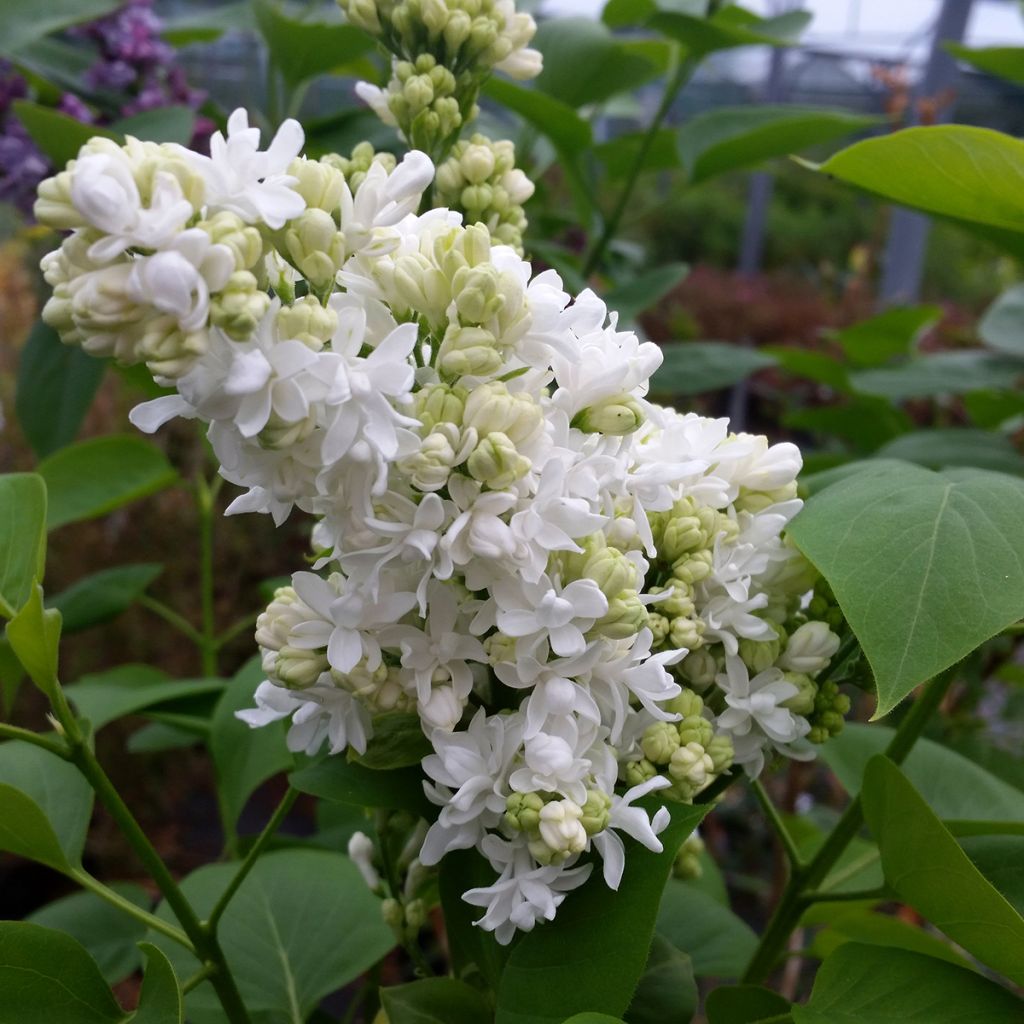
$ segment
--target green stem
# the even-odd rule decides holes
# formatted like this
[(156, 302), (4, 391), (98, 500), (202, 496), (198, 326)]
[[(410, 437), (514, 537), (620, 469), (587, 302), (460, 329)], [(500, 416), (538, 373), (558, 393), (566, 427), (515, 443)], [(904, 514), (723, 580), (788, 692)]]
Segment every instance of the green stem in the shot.
[(101, 882), (82, 869), (75, 868), (71, 873), (70, 877), (83, 888), (93, 893), (150, 928), (168, 937), (194, 954), (196, 950), (184, 932), (134, 903)]
[(216, 642), (218, 649), (223, 647), (242, 633), (251, 628), (255, 625), (258, 618), (261, 613), (255, 612), (239, 620), (220, 633), (216, 638)]
[(200, 577), (202, 620), (200, 647), (203, 675), (212, 677), (217, 675), (218, 668), (217, 663), (218, 645), (215, 625), (214, 596), (214, 531), (215, 501), (223, 481), (217, 476), (211, 485), (201, 475), (196, 482), (196, 494), (199, 519), (200, 553)]
[(211, 968), (211, 979), (229, 1024), (250, 1024), (249, 1016), (215, 935), (207, 933), (165, 864), (108, 777), (88, 744), (79, 724), (72, 714), (62, 691), (58, 686), (54, 695), (53, 707), (68, 739), (70, 758), (85, 777), (120, 829), (162, 894), (166, 902), (179, 921), (198, 958)]
[(893, 892), (887, 887), (883, 886), (872, 889), (837, 892), (828, 890), (814, 890), (808, 891), (803, 894), (805, 900), (808, 904), (822, 902), (852, 902), (869, 900), (877, 902), (893, 898)]
[(699, 63), (699, 58), (686, 58), (677, 62), (676, 67), (665, 89), (659, 106), (641, 143), (622, 191), (612, 213), (605, 221), (602, 232), (587, 258), (582, 273), (585, 279), (598, 268), (607, 249), (617, 232), (657, 134), (679, 92), (692, 76)]
[(203, 926), (206, 931), (213, 932), (234, 895), (255, 864), (258, 858), (274, 835), (298, 797), (298, 791), (289, 787), (264, 828), (253, 844), (227, 887), (221, 895)]
[(204, 981), (211, 977), (214, 972), (212, 965), (206, 965), (182, 983), (181, 989), (183, 994), (187, 994), (197, 987)]
[(804, 865), (802, 857), (794, 839), (762, 783), (758, 780), (753, 780), (751, 784), (753, 791), (780, 843), (792, 868), (799, 871)]
[[(779, 903), (741, 980), (745, 983), (760, 984), (768, 976), (784, 950), (805, 909), (812, 903), (817, 890), (849, 844), (859, 833), (864, 822), (863, 810), (859, 796), (851, 801), (811, 861), (799, 869), (793, 870)], [(885, 751), (886, 756), (898, 764), (906, 758), (931, 715), (937, 708), (955, 676), (955, 666), (927, 683), (904, 717)]]
[(22, 741), (40, 747), (65, 760), (69, 759), (67, 751), (62, 745), (49, 738), (26, 729), (0, 722), (0, 738)]
[(144, 594), (137, 598), (137, 603), (152, 612), (177, 629), (197, 646), (201, 648), (203, 643), (203, 636), (197, 629), (182, 616), (164, 603), (149, 595)]

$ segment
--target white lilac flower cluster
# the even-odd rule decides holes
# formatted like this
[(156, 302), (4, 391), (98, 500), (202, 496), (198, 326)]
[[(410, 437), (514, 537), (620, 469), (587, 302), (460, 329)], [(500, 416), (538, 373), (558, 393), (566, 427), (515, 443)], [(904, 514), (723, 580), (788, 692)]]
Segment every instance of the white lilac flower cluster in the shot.
[(362, 155), (356, 188), (336, 160), (304, 160), (301, 128), (289, 121), (265, 150), (239, 110), (205, 157), (171, 146), (91, 141), (67, 170), (41, 187), (39, 219), (73, 232), (43, 263), (57, 288), (46, 313), (69, 342), (127, 361), (143, 360), (174, 394), (137, 407), (131, 421), (149, 432), (176, 415), (204, 420), (224, 478), (245, 489), (228, 510), (263, 512), (282, 522), (295, 507), (315, 517), (316, 571), (298, 571), (259, 618), (257, 634), (266, 675), (244, 720), (256, 726), (287, 717), (292, 750), (364, 753), (382, 714), (416, 715), (433, 750), (422, 762), (426, 792), (439, 811), (422, 844), (420, 863), (433, 866), (449, 851), (474, 847), (491, 863), (498, 880), (464, 895), (501, 942), (547, 919), (601, 858), (605, 883), (618, 887), (626, 852), (623, 835), (658, 852), (670, 811), (639, 802), (651, 794), (691, 801), (735, 760), (756, 774), (769, 753), (805, 757), (819, 674), (836, 650), (835, 634), (800, 610), (808, 573), (781, 533), (800, 503), (794, 496), (800, 457), (796, 447), (729, 431), (727, 422), (655, 406), (645, 398), (661, 350), (624, 329), (591, 290), (572, 299), (553, 270), (537, 274), (515, 251), (445, 208), (415, 213), (435, 170), (423, 153), (411, 152), (397, 165)]

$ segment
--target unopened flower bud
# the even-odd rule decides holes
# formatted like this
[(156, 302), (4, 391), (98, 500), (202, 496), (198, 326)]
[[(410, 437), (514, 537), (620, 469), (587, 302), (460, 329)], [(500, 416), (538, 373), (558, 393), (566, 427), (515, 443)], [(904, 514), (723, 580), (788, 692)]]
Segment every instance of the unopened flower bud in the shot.
[(659, 774), (658, 769), (645, 758), (637, 761), (628, 762), (623, 769), (623, 774), (626, 784), (631, 787), (643, 784)]
[(256, 277), (248, 270), (239, 270), (232, 274), (227, 283), (210, 301), (210, 321), (230, 337), (240, 341), (249, 338), (269, 308), (270, 298), (267, 293), (259, 289)]
[(609, 600), (608, 612), (595, 623), (594, 632), (611, 640), (625, 639), (636, 634), (646, 625), (648, 613), (636, 590), (625, 590)]
[(298, 157), (288, 166), (288, 174), (296, 178), (297, 182), (293, 187), (305, 200), (307, 208), (316, 208), (333, 213), (338, 207), (345, 189), (344, 175), (335, 167), (329, 163)]
[(715, 735), (705, 747), (706, 752), (711, 759), (714, 773), (718, 775), (724, 772), (731, 766), (734, 756), (734, 749), (731, 737), (723, 733)]
[(531, 395), (524, 393), (511, 393), (503, 382), (494, 381), (473, 388), (466, 399), (463, 422), (467, 426), (474, 427), (481, 437), (491, 433), (502, 433), (516, 446), (527, 444), (542, 431), (544, 422), (541, 407)]
[[(692, 690), (683, 688), (679, 695), (665, 703), (664, 707), (667, 712), (680, 715), (683, 719), (701, 715), (704, 708), (704, 700)], [(694, 656), (690, 655), (686, 660)]]
[(323, 210), (314, 208), (306, 211), (290, 222), (284, 233), (284, 246), (289, 258), (298, 271), (305, 277), (314, 288), (322, 288), (333, 282), (338, 270), (346, 258), (345, 240), (330, 214)]
[(751, 676), (761, 673), (774, 665), (778, 659), (782, 649), (782, 643), (786, 633), (780, 627), (770, 622), (776, 633), (772, 640), (760, 641), (743, 638), (739, 638), (739, 654), (750, 671)]
[(539, 813), (539, 828), (540, 840), (550, 852), (550, 862), (560, 862), (584, 850), (587, 843), (587, 834), (581, 822), (583, 814), (582, 808), (571, 800), (564, 799), (547, 802)]
[(682, 662), (679, 667), (682, 675), (693, 687), (700, 691), (704, 691), (713, 683), (720, 669), (717, 661), (713, 654), (706, 648), (691, 651)]
[(433, 687), (427, 701), (418, 703), (417, 709), (426, 726), (449, 732), (453, 731), (458, 724), (462, 716), (463, 706), (456, 695), (452, 686), (447, 685)]
[(507, 799), (504, 821), (515, 831), (522, 831), (528, 833), (536, 833), (540, 824), (540, 813), (546, 803), (539, 793), (520, 793), (514, 792)]
[(255, 266), (263, 254), (263, 240), (258, 229), (244, 223), (238, 215), (228, 211), (221, 211), (197, 225), (209, 234), (213, 243), (227, 246), (234, 254), (236, 270), (248, 270)]
[(580, 821), (587, 834), (592, 836), (602, 831), (607, 827), (610, 815), (611, 801), (610, 796), (601, 790), (592, 789), (587, 791), (587, 797), (582, 809), (582, 816)]
[(825, 668), (838, 649), (840, 642), (839, 637), (831, 631), (825, 622), (813, 621), (803, 624), (789, 636), (785, 651), (777, 663), (782, 669), (813, 675)]
[(447, 330), (439, 350), (438, 367), (443, 376), (453, 379), (464, 376), (486, 376), (494, 373), (502, 366), (502, 357), (496, 346), (494, 336), (488, 331), (479, 327), (463, 327), (453, 324)]
[(668, 769), (669, 775), (677, 782), (682, 782), (694, 787), (695, 792), (706, 786), (714, 772), (713, 760), (700, 743), (691, 742), (680, 746), (673, 754)]
[(643, 409), (637, 400), (628, 396), (622, 396), (618, 398), (606, 400), (594, 406), (587, 407), (579, 412), (572, 420), (572, 426), (585, 432), (594, 432), (612, 436), (621, 436), (632, 432), (639, 428), (645, 420)]
[(692, 651), (700, 647), (703, 642), (702, 636), (705, 629), (705, 623), (698, 618), (689, 618), (681, 616), (671, 619), (669, 639), (673, 647), (686, 649)]
[(466, 467), (471, 476), (494, 490), (503, 490), (526, 474), (531, 468), (531, 461), (524, 456), (520, 455), (512, 441), (504, 433), (493, 432), (486, 435), (479, 443), (467, 460)]
[(679, 734), (675, 724), (670, 722), (654, 722), (646, 728), (641, 739), (641, 746), (647, 760), (656, 765), (667, 765), (670, 761), (673, 754), (680, 744)]
[(442, 423), (462, 426), (466, 400), (469, 393), (465, 388), (443, 384), (433, 384), (422, 389), (414, 395), (414, 414), (429, 432)]
[(314, 351), (319, 351), (333, 336), (338, 326), (338, 313), (329, 306), (323, 306), (315, 297), (308, 295), (296, 300), (293, 304), (281, 306), (277, 314), (276, 323), (278, 334), (282, 339), (298, 340)]
[(373, 841), (364, 833), (357, 831), (350, 838), (347, 849), (348, 855), (359, 871), (368, 888), (376, 893), (380, 887), (380, 877), (374, 865), (375, 849)]

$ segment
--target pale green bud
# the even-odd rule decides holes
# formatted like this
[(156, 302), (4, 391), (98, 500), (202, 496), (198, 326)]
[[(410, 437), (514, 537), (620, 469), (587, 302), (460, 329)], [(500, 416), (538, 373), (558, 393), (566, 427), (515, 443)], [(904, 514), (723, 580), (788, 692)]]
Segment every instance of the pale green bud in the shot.
[(227, 246), (235, 256), (236, 270), (249, 270), (259, 261), (263, 254), (263, 240), (257, 228), (246, 224), (235, 214), (228, 211), (221, 211), (209, 219), (201, 222), (197, 225), (209, 235), (213, 243)]
[(461, 154), (460, 161), (463, 175), (471, 184), (478, 184), (487, 180), (494, 173), (496, 164), (495, 155), (490, 146), (482, 143), (470, 142)]
[(421, 443), (419, 451), (399, 461), (399, 468), (408, 475), (414, 486), (423, 491), (437, 491), (445, 485), (458, 459), (459, 429), (453, 425), (445, 423), (441, 425), (426, 436)]
[(702, 691), (715, 682), (715, 678), (719, 671), (719, 666), (717, 660), (710, 650), (703, 648), (692, 651), (684, 658), (679, 667), (682, 676), (695, 688)]
[(705, 848), (704, 843), (695, 831), (686, 839), (680, 848), (673, 863), (672, 873), (675, 878), (686, 880), (695, 880), (700, 878), (703, 873), (700, 857)]
[(516, 831), (523, 831), (527, 833), (537, 833), (540, 823), (540, 814), (546, 804), (542, 795), (538, 793), (516, 793), (509, 794), (506, 803), (506, 808), (504, 820), (509, 827)]
[(387, 898), (381, 902), (381, 914), (384, 922), (401, 941), (405, 938), (404, 928), (405, 918), (402, 905), (397, 899)]
[(670, 620), (663, 615), (648, 610), (648, 621), (647, 626), (651, 630), (653, 638), (653, 646), (656, 647), (663, 645), (669, 634), (670, 628)]
[(660, 594), (667, 590), (671, 595), (667, 598), (660, 599), (652, 606), (657, 610), (668, 617), (673, 619), (679, 616), (692, 616), (695, 612), (695, 607), (692, 595), (692, 589), (679, 584), (666, 588), (656, 587), (651, 589), (651, 593)]
[(771, 641), (757, 641), (746, 638), (739, 638), (739, 654), (753, 676), (758, 674), (773, 666), (779, 657), (785, 635), (784, 630), (776, 624), (771, 623), (777, 634)]
[(624, 590), (609, 601), (608, 612), (594, 624), (593, 632), (612, 640), (626, 639), (636, 634), (646, 625), (648, 613), (636, 590)]
[(159, 316), (148, 320), (137, 346), (137, 355), (146, 361), (147, 366), (154, 375), (175, 379), (181, 376), (191, 368), (197, 358), (205, 353), (207, 348), (207, 334), (205, 330), (188, 333), (182, 331), (172, 316)]
[(732, 740), (728, 735), (719, 733), (715, 735), (705, 748), (708, 755), (712, 760), (713, 770), (716, 775), (720, 774), (728, 769), (733, 762), (734, 752)]
[(434, 384), (426, 387), (414, 395), (414, 414), (423, 424), (428, 431), (443, 423), (449, 423), (461, 427), (468, 393), (465, 388), (443, 384)]
[(285, 305), (280, 308), (277, 315), (276, 324), (279, 336), (283, 339), (298, 340), (314, 351), (319, 351), (325, 343), (331, 340), (337, 328), (338, 320), (337, 312), (330, 307), (323, 306), (315, 297), (308, 295), (298, 299), (291, 305)]
[(308, 208), (316, 208), (333, 213), (338, 207), (345, 189), (345, 179), (340, 170), (326, 162), (297, 157), (289, 166), (287, 173), (297, 179), (297, 183), (292, 186), (304, 199)]
[(670, 641), (673, 647), (686, 649), (691, 651), (700, 647), (703, 642), (702, 638), (705, 628), (704, 622), (698, 618), (689, 618), (680, 616), (671, 620), (670, 629)]
[(690, 515), (674, 516), (666, 525), (659, 546), (659, 556), (674, 562), (685, 555), (708, 546), (709, 538), (702, 528), (701, 521), (697, 516)]
[(270, 416), (266, 425), (260, 432), (258, 436), (261, 446), (270, 450), (281, 450), (298, 443), (310, 435), (316, 427), (317, 419), (315, 411), (310, 411), (305, 417), (297, 421), (286, 421), (274, 413)]
[(503, 432), (493, 432), (486, 435), (479, 443), (467, 460), (466, 467), (471, 476), (494, 490), (501, 490), (506, 488), (529, 472), (532, 464), (528, 458), (519, 454), (514, 444)]
[(495, 372), (501, 367), (503, 361), (492, 334), (480, 327), (462, 327), (454, 323), (447, 330), (439, 350), (438, 365), (441, 374), (450, 378), (465, 376), (486, 376)]
[(405, 907), (405, 916), (407, 928), (410, 934), (415, 935), (423, 926), (426, 922), (427, 918), (427, 907), (422, 899), (417, 898), (410, 901)]
[(782, 706), (801, 716), (808, 716), (813, 711), (818, 690), (817, 686), (808, 674), (787, 671), (782, 674), (785, 681), (795, 686), (798, 692), (782, 702)]
[(381, 26), (377, 11), (377, 0), (336, 0), (339, 6), (345, 14), (350, 23), (373, 35), (380, 34)]
[(802, 625), (789, 636), (785, 652), (779, 660), (779, 666), (784, 669), (815, 675), (826, 667), (840, 646), (839, 637), (830, 630), (827, 622), (811, 621)]
[(494, 632), (482, 642), (490, 664), (494, 665), (515, 661), (515, 649), (516, 643), (515, 639), (500, 632)]
[(602, 791), (593, 789), (587, 791), (587, 797), (582, 809), (581, 823), (588, 835), (594, 835), (604, 830), (607, 826), (609, 821), (611, 804), (611, 797)]
[(667, 765), (680, 744), (679, 734), (675, 724), (670, 722), (654, 722), (646, 728), (641, 739), (641, 747), (646, 759), (656, 765)]
[(675, 725), (680, 741), (684, 745), (695, 743), (706, 749), (713, 736), (713, 728), (711, 723), (705, 718), (698, 714), (685, 717)]
[(626, 784), (631, 787), (639, 785), (653, 778), (659, 774), (657, 769), (649, 760), (643, 759), (627, 763), (623, 769), (623, 773)]
[(473, 388), (466, 398), (463, 419), (464, 426), (475, 428), (481, 437), (494, 432), (503, 434), (517, 446), (526, 444), (535, 438), (543, 429), (543, 414), (539, 405), (531, 395), (526, 393), (511, 393), (503, 382), (493, 381)]
[(590, 556), (584, 564), (579, 578), (592, 579), (610, 600), (626, 591), (635, 591), (638, 581), (637, 565), (617, 549), (612, 547), (603, 547)]
[(38, 222), (58, 231), (71, 230), (85, 226), (85, 221), (72, 203), (70, 190), (73, 171), (65, 170), (40, 182), (37, 188), (37, 197), (33, 206), (33, 214)]
[(210, 299), (210, 321), (232, 338), (239, 341), (249, 338), (267, 311), (271, 300), (267, 293), (259, 289), (256, 277), (250, 271), (240, 270), (232, 274), (224, 288)]
[(691, 690), (683, 688), (680, 694), (664, 705), (665, 710), (672, 714), (677, 714), (685, 718), (700, 716), (704, 708), (704, 702), (700, 696)]
[(703, 580), (710, 575), (713, 565), (713, 554), (710, 548), (682, 555), (673, 565), (672, 572), (673, 579), (678, 581), (688, 588)]
[(329, 666), (325, 652), (315, 650), (295, 648), (285, 644), (277, 653), (273, 663), (273, 673), (286, 688), (293, 689), (303, 689), (314, 685)]
[(499, 271), (490, 264), (471, 267), (463, 267), (456, 271), (452, 283), (452, 294), (461, 320), (467, 324), (482, 324), (498, 314), (505, 304), (505, 296), (500, 292), (501, 283)]
[(346, 257), (345, 240), (330, 214), (323, 210), (313, 208), (307, 210), (290, 222), (284, 233), (284, 245), (290, 261), (314, 288), (322, 288), (333, 282), (339, 269)]
[(572, 420), (572, 426), (585, 432), (595, 432), (612, 436), (621, 436), (632, 432), (639, 428), (645, 421), (643, 409), (637, 400), (627, 395), (617, 398), (605, 400), (597, 405), (584, 408)]
[(690, 742), (679, 746), (672, 755), (668, 768), (669, 775), (677, 782), (685, 783), (694, 788), (694, 792), (698, 792), (709, 783), (714, 772), (713, 760), (700, 743)]

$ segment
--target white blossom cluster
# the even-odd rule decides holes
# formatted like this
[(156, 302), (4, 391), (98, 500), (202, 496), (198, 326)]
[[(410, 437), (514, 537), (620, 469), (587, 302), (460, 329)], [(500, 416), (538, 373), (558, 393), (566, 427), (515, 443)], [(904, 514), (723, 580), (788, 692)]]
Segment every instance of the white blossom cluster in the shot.
[(444, 208), (415, 213), (435, 170), (423, 153), (411, 152), (398, 165), (369, 161), (354, 190), (335, 162), (303, 160), (301, 128), (288, 121), (265, 150), (239, 110), (206, 158), (171, 146), (91, 141), (67, 170), (41, 187), (40, 219), (73, 232), (43, 263), (56, 288), (47, 313), (69, 342), (127, 361), (143, 360), (175, 393), (137, 407), (131, 421), (150, 432), (176, 415), (204, 420), (224, 478), (245, 489), (228, 510), (265, 512), (281, 523), (295, 507), (315, 517), (316, 570), (297, 572), (258, 620), (265, 678), (243, 719), (254, 727), (287, 717), (292, 750), (364, 753), (381, 714), (415, 714), (434, 751), (422, 761), (427, 795), (439, 810), (419, 852), (422, 864), (435, 865), (448, 851), (475, 847), (492, 864), (497, 880), (464, 895), (501, 942), (553, 916), (566, 893), (585, 881), (597, 856), (609, 887), (620, 884), (628, 837), (657, 852), (670, 811), (639, 803), (650, 794), (691, 801), (735, 760), (756, 774), (770, 753), (807, 757), (819, 674), (836, 651), (836, 636), (800, 611), (807, 571), (781, 533), (800, 505), (793, 495), (801, 458), (796, 447), (729, 431), (727, 422), (651, 405), (646, 396), (661, 350), (624, 329), (591, 290), (571, 298), (553, 270), (537, 274), (516, 252)]

